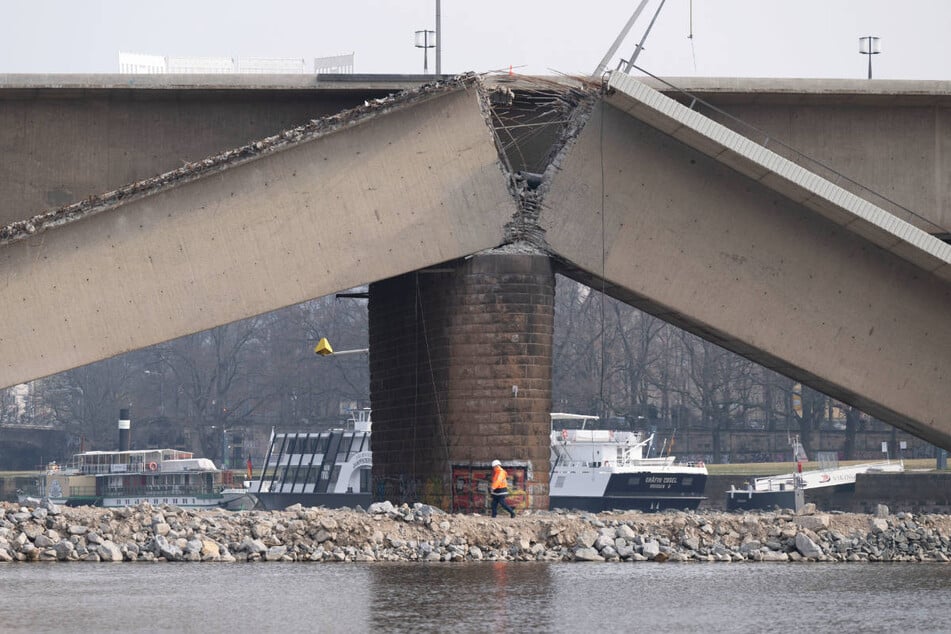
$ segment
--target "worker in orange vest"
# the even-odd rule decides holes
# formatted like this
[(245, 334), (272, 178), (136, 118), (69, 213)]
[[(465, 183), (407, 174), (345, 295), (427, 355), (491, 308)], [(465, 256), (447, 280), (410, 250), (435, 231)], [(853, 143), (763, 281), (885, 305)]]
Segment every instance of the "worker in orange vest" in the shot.
[(510, 513), (511, 517), (515, 518), (515, 512), (513, 508), (508, 505), (505, 498), (508, 494), (507, 481), (507, 472), (502, 468), (500, 460), (495, 460), (492, 462), (493, 472), (491, 483), (492, 503), (491, 507), (492, 511), (492, 517), (496, 517), (499, 506)]

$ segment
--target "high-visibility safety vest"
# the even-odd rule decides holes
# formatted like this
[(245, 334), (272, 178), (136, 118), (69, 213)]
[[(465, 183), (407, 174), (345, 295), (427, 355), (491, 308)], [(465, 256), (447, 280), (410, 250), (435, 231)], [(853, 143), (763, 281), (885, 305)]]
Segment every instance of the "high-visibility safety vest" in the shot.
[(507, 495), (507, 473), (502, 467), (495, 467), (494, 470), (491, 485), (492, 493), (498, 495)]

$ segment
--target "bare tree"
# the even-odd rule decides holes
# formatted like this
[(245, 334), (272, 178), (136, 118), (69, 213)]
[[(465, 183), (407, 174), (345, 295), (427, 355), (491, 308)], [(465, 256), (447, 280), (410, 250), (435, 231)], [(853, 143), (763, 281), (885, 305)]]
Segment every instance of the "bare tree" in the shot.
[(259, 345), (260, 319), (254, 318), (219, 327), (164, 344), (160, 348), (159, 353), (163, 363), (167, 364), (183, 393), (188, 407), (185, 421), (192, 447), (198, 449), (202, 455), (223, 458), (222, 440), (227, 427), (248, 416), (254, 408), (255, 397), (248, 392), (246, 372)]
[(555, 303), (555, 323), (553, 343), (553, 405), (555, 409), (602, 415), (604, 407), (601, 397), (604, 387), (602, 365), (604, 359), (603, 346), (602, 296), (585, 286), (563, 277), (559, 277), (556, 284)]
[(610, 305), (613, 316), (614, 336), (607, 349), (616, 351), (612, 356), (610, 374), (617, 380), (611, 382), (608, 402), (614, 413), (624, 416), (633, 422), (639, 419), (656, 419), (656, 407), (652, 404), (651, 384), (651, 368), (661, 364), (662, 348), (657, 344), (658, 336), (666, 326), (663, 322), (643, 312), (612, 299)]
[[(813, 447), (812, 440), (814, 431), (819, 429), (821, 424), (826, 418), (827, 409), (829, 404), (829, 397), (807, 386), (801, 386), (801, 411), (795, 411), (799, 426), (799, 439), (807, 455), (811, 453)], [(790, 403), (793, 397), (793, 392), (790, 392)]]
[(120, 408), (130, 406), (130, 385), (136, 370), (132, 356), (122, 355), (78, 368), (34, 382), (33, 388), (42, 404), (41, 409), (48, 417), (50, 422), (68, 431), (87, 449), (117, 449), (117, 422)]
[(721, 462), (723, 457), (721, 442), (721, 432), (732, 427), (735, 421), (749, 406), (744, 400), (749, 393), (751, 366), (749, 362), (717, 345), (682, 331), (680, 338), (688, 364), (690, 382), (684, 397), (699, 411), (701, 426), (711, 430), (714, 462)]

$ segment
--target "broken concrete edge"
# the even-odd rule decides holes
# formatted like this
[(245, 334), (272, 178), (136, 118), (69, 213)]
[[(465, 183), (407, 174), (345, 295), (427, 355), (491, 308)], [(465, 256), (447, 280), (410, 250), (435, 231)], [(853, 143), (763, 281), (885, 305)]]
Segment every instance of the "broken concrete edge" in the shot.
[[(511, 220), (504, 227), (505, 240), (501, 248), (511, 244), (515, 252), (551, 253), (539, 220), (543, 205), (544, 196), (550, 188), (551, 180), (559, 169), (563, 157), (570, 149), (589, 118), (593, 108), (603, 90), (603, 83), (588, 78), (570, 77), (568, 82), (549, 79), (520, 77), (514, 88), (519, 91), (550, 91), (558, 94), (565, 110), (565, 119), (551, 124), (562, 126), (558, 136), (545, 158), (546, 165), (539, 182), (533, 183), (523, 175), (514, 171), (505, 151), (503, 141), (492, 120), (493, 108), (488, 90), (483, 86), (480, 101), (486, 121), (499, 155), (499, 166), (505, 178), (506, 185), (516, 204), (516, 211)], [(500, 84), (495, 87), (495, 91), (505, 91), (514, 98), (512, 87)]]
[(82, 200), (0, 227), (0, 246), (24, 239), (41, 232), (115, 208), (123, 204), (161, 192), (218, 172), (300, 145), (361, 124), (380, 115), (410, 106), (449, 92), (481, 86), (481, 77), (475, 73), (470, 72), (444, 80), (440, 80), (384, 97), (367, 101), (362, 105), (310, 121), (303, 125), (281, 131), (277, 134), (196, 161), (185, 163), (182, 167), (103, 193), (89, 196)]

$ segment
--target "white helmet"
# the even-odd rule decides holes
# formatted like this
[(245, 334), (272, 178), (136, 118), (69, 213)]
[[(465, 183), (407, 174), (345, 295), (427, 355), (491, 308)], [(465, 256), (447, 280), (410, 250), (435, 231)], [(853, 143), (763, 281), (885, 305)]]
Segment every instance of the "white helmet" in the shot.
[(491, 464), (492, 467), (501, 467), (501, 462), (498, 460), (493, 460)]

